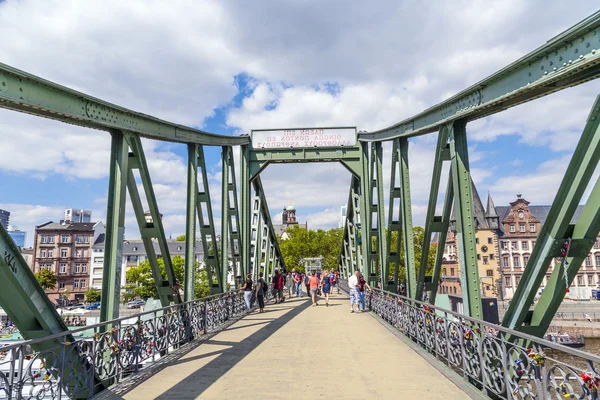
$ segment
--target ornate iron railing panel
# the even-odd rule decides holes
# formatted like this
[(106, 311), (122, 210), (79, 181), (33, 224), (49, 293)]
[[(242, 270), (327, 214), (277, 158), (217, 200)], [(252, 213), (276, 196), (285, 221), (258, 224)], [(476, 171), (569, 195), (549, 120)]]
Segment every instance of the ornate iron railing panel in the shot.
[[(247, 313), (242, 291), (232, 291), (122, 318), (39, 339), (31, 340), (0, 348), (0, 398), (17, 399), (53, 399), (86, 398), (88, 393), (101, 391), (101, 387), (94, 387), (99, 381), (108, 386), (150, 366), (184, 344), (202, 338), (206, 334), (220, 330), (226, 323), (236, 320)], [(50, 340), (59, 341), (63, 345), (38, 352), (32, 351), (32, 344)], [(72, 376), (75, 370), (67, 365), (61, 365), (61, 360), (80, 363), (89, 367), (76, 376)], [(75, 337), (74, 341), (69, 340), (69, 335)], [(271, 297), (270, 291), (267, 298)]]

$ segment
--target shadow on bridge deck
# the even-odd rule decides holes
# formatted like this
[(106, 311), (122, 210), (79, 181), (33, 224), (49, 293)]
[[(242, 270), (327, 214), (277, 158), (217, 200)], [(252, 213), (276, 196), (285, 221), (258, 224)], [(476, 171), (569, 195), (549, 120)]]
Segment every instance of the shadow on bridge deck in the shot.
[(369, 315), (349, 312), (348, 301), (342, 294), (333, 297), (328, 308), (321, 300), (319, 307), (313, 307), (304, 299), (292, 299), (278, 305), (268, 305), (264, 314), (253, 313), (206, 341), (187, 347), (164, 363), (122, 382), (97, 398), (104, 399), (229, 399), (233, 398), (258, 399), (342, 398), (347, 399), (382, 398), (463, 399), (470, 398), (415, 352)]

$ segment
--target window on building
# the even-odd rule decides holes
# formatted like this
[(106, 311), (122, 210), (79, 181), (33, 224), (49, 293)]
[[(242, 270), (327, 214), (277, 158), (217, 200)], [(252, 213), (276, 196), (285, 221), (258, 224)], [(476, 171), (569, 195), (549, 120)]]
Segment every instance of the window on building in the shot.
[(532, 248), (536, 248), (535, 247), (536, 242), (534, 241), (532, 241)]
[(90, 237), (86, 235), (85, 237), (84, 235), (84, 243), (89, 243), (89, 241)]
[(501, 246), (503, 250), (508, 250), (509, 246), (509, 242), (507, 241), (501, 241), (502, 245)]
[(75, 289), (79, 288), (79, 280), (77, 279), (75, 279), (73, 284), (73, 288)]
[(444, 268), (442, 270), (442, 275), (445, 276), (447, 275), (447, 270), (448, 269)]
[(132, 250), (133, 252), (134, 250), (134, 252), (138, 250), (138, 248), (137, 247), (133, 247)]
[(503, 267), (510, 267), (509, 260), (509, 258), (507, 257), (503, 257)]
[(522, 233), (526, 232), (525, 227), (525, 223), (521, 223), (519, 224), (520, 232)]
[(452, 276), (456, 275), (454, 273), (454, 268), (450, 268), (450, 275)]
[(103, 257), (95, 257), (94, 259), (94, 263), (103, 263)]
[(76, 243), (80, 244), (83, 243), (83, 236), (79, 235), (77, 235), (76, 238)]
[(53, 249), (48, 249), (47, 254), (48, 258), (53, 258)]
[(59, 283), (59, 289), (64, 289), (65, 287), (65, 283), (66, 282), (62, 281), (57, 282)]
[(487, 239), (488, 244), (493, 244), (493, 238), (489, 237)]
[(515, 268), (520, 266), (519, 261), (520, 261), (518, 256), (514, 256), (513, 259), (513, 263)]
[(81, 280), (80, 282), (80, 286), (82, 289), (86, 287), (86, 280)]
[(82, 267), (82, 273), (87, 273), (87, 265), (83, 264)]
[(69, 243), (69, 236), (67, 235), (61, 235), (61, 243)]
[(457, 294), (457, 289), (455, 286), (453, 290), (454, 294)]
[(62, 274), (66, 274), (66, 265), (65, 263), (61, 263), (59, 266), (59, 273)]
[(477, 260), (481, 260), (481, 255), (479, 254), (477, 254)]
[(486, 271), (486, 276), (491, 277), (493, 277), (493, 270), (489, 269), (487, 270)]
[(483, 256), (483, 264), (485, 265), (489, 264), (488, 258), (487, 256)]
[(596, 239), (596, 241), (594, 243), (594, 248), (596, 249), (600, 248), (600, 240)]
[(45, 258), (46, 256), (46, 251), (45, 249), (41, 249), (40, 252), (40, 256), (41, 258)]
[(520, 275), (516, 275), (515, 278), (515, 283), (518, 287), (520, 280), (521, 276)]
[(594, 279), (594, 275), (592, 274), (588, 274), (587, 277), (588, 284), (589, 286), (593, 286), (595, 284)]
[(600, 266), (600, 255), (595, 255), (595, 260), (596, 266)]
[(78, 249), (77, 248), (75, 257), (77, 258), (81, 258), (83, 254), (81, 249)]
[(182, 249), (181, 245), (180, 247), (179, 245), (177, 248), (178, 251), (181, 251)]
[(528, 242), (527, 241), (523, 241), (522, 240), (521, 245), (522, 250), (529, 250)]
[(521, 219), (525, 218), (524, 217), (524, 212), (521, 210), (519, 210), (518, 213), (518, 217)]
[(517, 241), (513, 241), (512, 243), (511, 241), (511, 249), (514, 250), (518, 250), (518, 243)]
[(476, 244), (479, 244), (479, 238), (476, 238)]
[(584, 285), (583, 281), (583, 277), (582, 275), (578, 275), (577, 278), (577, 282), (578, 286), (582, 286)]
[(126, 257), (127, 261), (134, 261), (132, 262), (138, 261), (138, 256), (136, 255), (131, 255)]
[(528, 262), (530, 257), (528, 255), (524, 255), (523, 258), (523, 265), (526, 266), (527, 266)]
[(588, 266), (592, 266), (592, 262), (591, 257), (590, 255), (587, 255), (585, 260), (585, 264), (586, 268)]
[(66, 258), (68, 253), (67, 249), (65, 248), (61, 248), (61, 256), (62, 258)]
[(511, 287), (511, 278), (510, 276), (506, 276), (505, 279), (505, 286), (510, 287)]
[(490, 260), (494, 260), (495, 258), (494, 254), (490, 254)]
[(534, 233), (536, 232), (536, 228), (535, 224), (531, 223), (533, 224), (529, 224), (530, 232)]
[(509, 232), (514, 233), (515, 231), (515, 227), (514, 223), (510, 223), (512, 224), (509, 224)]
[(75, 269), (75, 273), (81, 273), (81, 264), (76, 264)]

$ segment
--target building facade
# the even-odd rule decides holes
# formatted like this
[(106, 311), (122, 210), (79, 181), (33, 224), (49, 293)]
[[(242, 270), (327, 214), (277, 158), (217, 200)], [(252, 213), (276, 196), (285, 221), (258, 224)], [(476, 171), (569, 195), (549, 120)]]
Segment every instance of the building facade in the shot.
[[(287, 229), (292, 226), (299, 225), (296, 215), (296, 210), (294, 206), (290, 204), (289, 206), (283, 208), (282, 217), (282, 224), (272, 224), (276, 235), (282, 238), (284, 240), (289, 238), (286, 232)], [(308, 229), (308, 225), (306, 221), (303, 228)]]
[(69, 221), (75, 223), (91, 223), (92, 214), (92, 210), (86, 210), (71, 208), (65, 210), (64, 217), (64, 221)]
[(7, 232), (14, 242), (16, 246), (20, 248), (24, 248), (25, 247), (26, 237), (26, 232), (24, 231), (19, 230), (15, 227), (9, 226), (9, 228)]
[(10, 217), (10, 213), (11, 212), (0, 209), (0, 225), (1, 225), (6, 229), (8, 229)]
[(104, 233), (105, 227), (101, 222), (91, 223), (77, 223), (67, 222), (55, 223), (51, 221), (36, 227), (34, 238), (34, 248), (33, 269), (34, 273), (38, 273), (43, 269), (48, 269), (54, 272), (58, 280), (57, 285), (52, 289), (46, 289), (47, 294), (51, 301), (58, 302), (62, 301), (71, 302), (84, 301), (84, 295), (90, 284), (90, 272), (92, 256), (92, 246), (99, 235)]

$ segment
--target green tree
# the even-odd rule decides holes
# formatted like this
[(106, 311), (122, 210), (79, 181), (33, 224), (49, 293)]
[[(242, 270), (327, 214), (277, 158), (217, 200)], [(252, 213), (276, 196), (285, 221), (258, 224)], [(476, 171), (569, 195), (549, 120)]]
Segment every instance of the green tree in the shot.
[(55, 289), (58, 280), (55, 274), (52, 270), (48, 269), (41, 269), (35, 276), (42, 289)]
[(186, 234), (182, 234), (182, 235), (177, 236), (175, 240), (178, 242), (185, 242), (186, 240)]
[(95, 303), (100, 301), (101, 299), (101, 293), (99, 290), (90, 287), (86, 292), (85, 294), (85, 298), (87, 302), (91, 303)]
[[(413, 227), (414, 245), (414, 249), (415, 263), (414, 267), (415, 273), (418, 276), (423, 249), (424, 239), (424, 228), (417, 226)], [(402, 236), (400, 236), (400, 251), (399, 274), (399, 280), (402, 281), (406, 280), (406, 272), (405, 265), (406, 267), (405, 254)], [(430, 247), (427, 259), (426, 275), (432, 275), (435, 262), (435, 256), (437, 249), (437, 244), (433, 243)], [(397, 251), (396, 245), (398, 236), (398, 232), (393, 231), (392, 234), (390, 250), (392, 252)], [(395, 271), (395, 267), (394, 263), (390, 263), (390, 274), (393, 275)]]
[(297, 225), (287, 229), (288, 239), (284, 240), (279, 239), (279, 244), (285, 264), (288, 270), (294, 270), (304, 272), (303, 258), (323, 257), (323, 269), (337, 269), (339, 256), (343, 237), (343, 229), (339, 228), (331, 229), (327, 231), (323, 230), (307, 230)]

